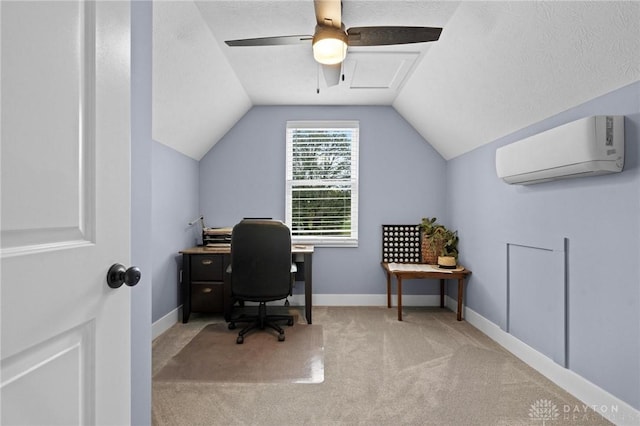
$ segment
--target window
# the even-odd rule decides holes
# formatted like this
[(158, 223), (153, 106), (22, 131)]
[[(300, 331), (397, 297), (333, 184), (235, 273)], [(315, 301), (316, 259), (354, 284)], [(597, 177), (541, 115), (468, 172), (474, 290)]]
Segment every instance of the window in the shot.
[(287, 125), (286, 140), (286, 222), (291, 229), (293, 242), (332, 246), (357, 246), (358, 238), (358, 155), (359, 121), (288, 121)]

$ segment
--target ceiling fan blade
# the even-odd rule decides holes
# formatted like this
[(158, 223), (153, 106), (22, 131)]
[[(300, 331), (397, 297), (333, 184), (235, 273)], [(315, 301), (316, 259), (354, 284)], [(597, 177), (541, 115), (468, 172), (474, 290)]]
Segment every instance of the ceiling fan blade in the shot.
[(342, 6), (341, 0), (314, 0), (315, 13), (318, 26), (331, 26), (340, 29), (342, 24), (341, 18)]
[(226, 44), (230, 46), (262, 46), (283, 45), (308, 44), (312, 40), (313, 36), (309, 35), (294, 35), (292, 36), (280, 36), (257, 38), (230, 40), (225, 41)]
[(427, 42), (438, 40), (443, 28), (431, 27), (415, 27), (393, 26), (374, 26), (372, 27), (352, 27), (347, 30), (348, 42), (348, 46), (374, 46), (404, 44)]
[(332, 65), (322, 65), (322, 69), (326, 84), (329, 87), (338, 85), (340, 80), (342, 64), (336, 64)]

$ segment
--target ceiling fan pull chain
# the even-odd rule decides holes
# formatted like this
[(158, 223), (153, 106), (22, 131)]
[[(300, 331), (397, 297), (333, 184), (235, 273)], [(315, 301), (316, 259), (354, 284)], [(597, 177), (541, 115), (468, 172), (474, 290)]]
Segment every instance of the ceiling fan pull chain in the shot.
[(319, 86), (319, 79), (320, 69), (320, 65), (318, 62), (317, 67), (317, 87), (316, 91), (318, 95), (320, 93)]

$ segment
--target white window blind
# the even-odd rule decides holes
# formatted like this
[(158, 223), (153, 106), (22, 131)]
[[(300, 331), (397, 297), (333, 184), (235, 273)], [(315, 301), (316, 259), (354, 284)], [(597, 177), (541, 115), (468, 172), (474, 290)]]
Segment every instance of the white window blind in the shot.
[(292, 239), (297, 242), (331, 246), (357, 246), (358, 238), (358, 155), (359, 121), (288, 121), (287, 125), (286, 138), (286, 222), (292, 232)]

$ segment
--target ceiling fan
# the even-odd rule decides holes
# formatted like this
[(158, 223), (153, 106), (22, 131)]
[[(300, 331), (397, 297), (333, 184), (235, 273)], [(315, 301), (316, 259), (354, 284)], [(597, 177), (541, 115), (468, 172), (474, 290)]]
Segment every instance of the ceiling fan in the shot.
[(340, 77), (341, 65), (346, 56), (348, 46), (375, 46), (394, 45), (438, 41), (443, 28), (431, 27), (403, 26), (381, 26), (353, 27), (346, 29), (341, 17), (342, 7), (342, 0), (314, 0), (315, 13), (317, 24), (313, 35), (301, 35), (279, 36), (230, 40), (224, 42), (229, 46), (266, 46), (300, 44), (312, 44), (314, 59), (322, 65), (327, 85), (337, 85)]

